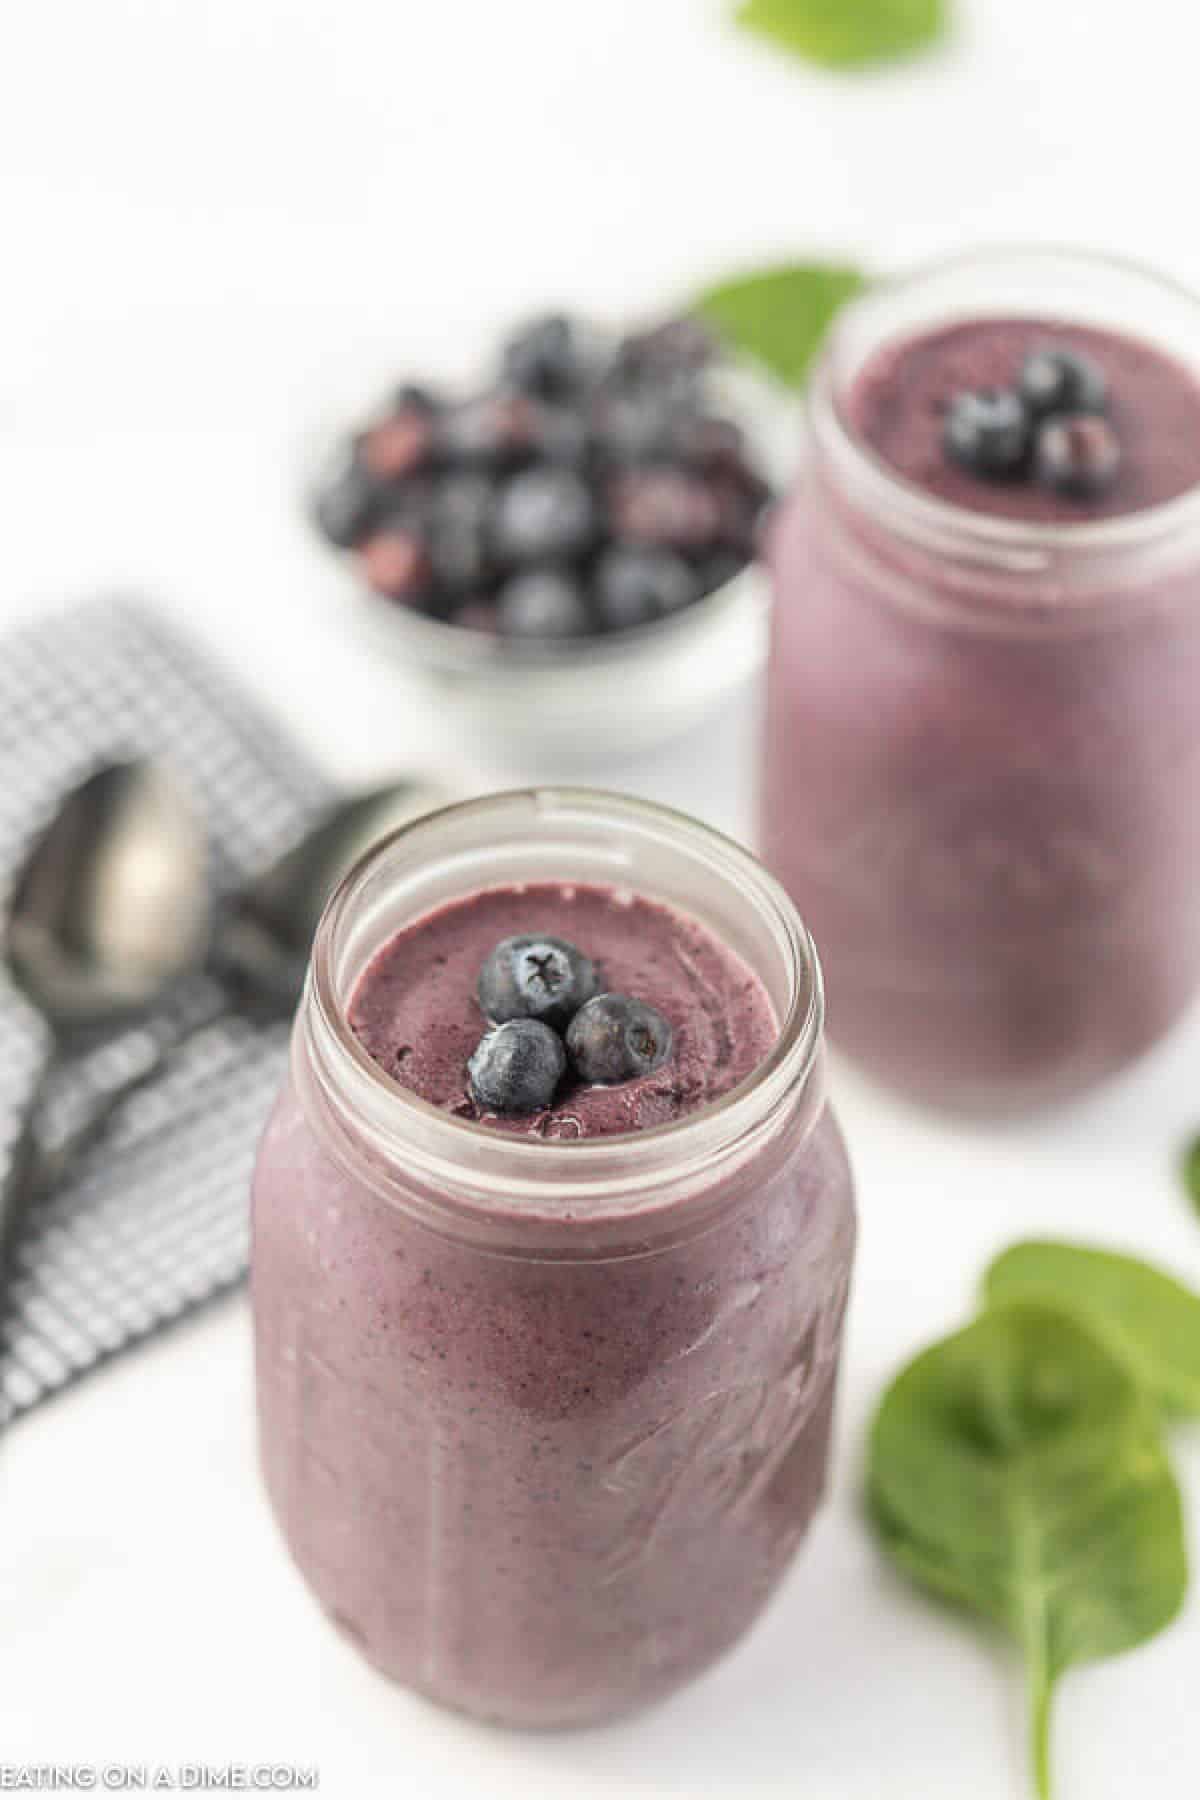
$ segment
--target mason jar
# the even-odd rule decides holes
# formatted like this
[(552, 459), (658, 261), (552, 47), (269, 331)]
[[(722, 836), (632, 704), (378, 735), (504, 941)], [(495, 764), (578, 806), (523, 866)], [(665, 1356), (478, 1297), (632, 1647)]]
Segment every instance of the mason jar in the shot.
[(1032, 250), (963, 258), (869, 292), (836, 325), (811, 385), (806, 468), (774, 521), (769, 555), (776, 589), (762, 829), (763, 853), (817, 934), (828, 979), (831, 1037), (876, 1077), (924, 1101), (975, 1111), (1012, 1112), (1079, 1093), (1132, 1062), (1165, 1034), (1195, 993), (1200, 965), (1200, 489), (1112, 517), (1026, 520), (950, 503), (901, 477), (861, 439), (848, 402), (864, 366), (884, 348), (948, 323), (993, 318), (1048, 321), (1065, 342), (1074, 324), (1119, 334), (1172, 359), (1187, 382), (1200, 370), (1200, 307), (1194, 297), (1139, 269), (1096, 257)]
[[(489, 1719), (527, 1726), (585, 1724), (652, 1701), (696, 1675), (741, 1636), (779, 1582), (821, 1501), (854, 1237), (851, 1174), (824, 1088), (822, 984), (813, 945), (785, 895), (746, 852), (678, 814), (597, 793), (533, 791), (496, 796), (430, 816), (385, 841), (347, 879), (325, 913), (295, 1031), (289, 1077), (264, 1138), (253, 1187), (253, 1294), (262, 1464), (273, 1509), (298, 1568), (329, 1616), (379, 1670), (439, 1701)], [(687, 912), (738, 953), (764, 984), (780, 1026), (772, 1052), (737, 1089), (674, 1123), (619, 1136), (566, 1141), (497, 1132), (435, 1108), (391, 1080), (365, 1053), (346, 1024), (349, 998), (371, 958), (399, 928), (482, 889), (538, 881), (612, 884)]]

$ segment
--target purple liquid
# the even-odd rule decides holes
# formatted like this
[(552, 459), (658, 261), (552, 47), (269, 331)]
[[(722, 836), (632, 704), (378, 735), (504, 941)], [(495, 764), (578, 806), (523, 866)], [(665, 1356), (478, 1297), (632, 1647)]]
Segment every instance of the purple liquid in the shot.
[[(1115, 549), (1095, 556), (1083, 598), (1060, 591), (1054, 570), (1023, 575), (915, 548), (862, 516), (818, 465), (779, 511), (769, 552), (777, 589), (764, 804), (764, 854), (815, 931), (827, 976), (831, 1036), (885, 1081), (929, 1101), (979, 1111), (1014, 1111), (1077, 1093), (1129, 1063), (1160, 1038), (1188, 1003), (1200, 977), (1200, 575), (1195, 548), (1161, 565)], [(899, 474), (941, 499), (981, 512), (1078, 525), (1177, 497), (1200, 481), (1200, 386), (1174, 360), (1135, 340), (1043, 322), (981, 320), (889, 346), (868, 362), (843, 405), (848, 421)], [(940, 451), (941, 406), (959, 388), (1012, 379), (1025, 348), (1048, 341), (1079, 345), (1105, 368), (1126, 456), (1118, 484), (1098, 503), (1058, 500), (1032, 485), (977, 481)]]
[[(839, 1132), (827, 1109), (808, 1130), (800, 1108), (761, 1150), (715, 1174), (697, 1193), (665, 1206), (652, 1177), (630, 1229), (638, 1254), (588, 1256), (568, 1190), (545, 1256), (491, 1253), (422, 1225), (321, 1133), (302, 1044), (261, 1151), (254, 1193), (254, 1294), (262, 1458), (269, 1493), (294, 1558), (326, 1610), (379, 1669), (445, 1703), (510, 1724), (587, 1723), (653, 1701), (696, 1674), (732, 1644), (761, 1609), (802, 1539), (824, 1489), (835, 1381), (854, 1236), (850, 1177)], [(639, 1084), (568, 1094), (553, 1112), (507, 1126), (543, 1134), (623, 1132), (681, 1114), (726, 1090), (768, 1051), (778, 1031), (765, 990), (739, 958), (697, 923), (648, 900), (550, 887), (482, 893), (438, 911), (390, 941), (371, 963), (352, 1001), (352, 1027), (381, 1065), (443, 1108), (462, 1103), (464, 1059), (482, 1027), (473, 988), (480, 961), (500, 936), (531, 927), (575, 940), (599, 961), (605, 979), (632, 988), (669, 1013), (677, 1036), (672, 1061)], [(693, 1200), (704, 1201), (704, 1230), (692, 1223)], [(385, 1172), (403, 1190), (404, 1169)]]
[(350, 1008), (350, 1025), (366, 1050), (389, 1075), (433, 1104), (472, 1119), (482, 1117), (466, 1092), (466, 1063), (487, 1026), (475, 996), (479, 969), (494, 946), (505, 937), (531, 933), (558, 936), (576, 944), (596, 963), (601, 990), (631, 994), (655, 1006), (673, 1026), (673, 1054), (659, 1071), (640, 1080), (611, 1087), (565, 1085), (555, 1107), (528, 1117), (482, 1116), (491, 1127), (552, 1138), (580, 1138), (634, 1131), (676, 1120), (734, 1087), (767, 1055), (778, 1033), (766, 992), (744, 964), (695, 922), (646, 899), (605, 888), (540, 886), (484, 891), (441, 910), (390, 940), (365, 973)]

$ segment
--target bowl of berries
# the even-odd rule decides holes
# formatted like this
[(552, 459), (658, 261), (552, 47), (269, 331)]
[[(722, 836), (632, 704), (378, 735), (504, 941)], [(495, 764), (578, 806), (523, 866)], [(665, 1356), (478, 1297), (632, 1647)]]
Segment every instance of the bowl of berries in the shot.
[(764, 654), (767, 595), (755, 555), (770, 490), (750, 443), (755, 427), (741, 377), (698, 321), (683, 317), (621, 335), (559, 314), (533, 320), (508, 337), (483, 381), (464, 393), (407, 381), (387, 394), (340, 437), (309, 488), (309, 512), (352, 603), (410, 673), (431, 684), (453, 730), (569, 763), (611, 741), (616, 710), (624, 747), (644, 749), (695, 726), (756, 673)]

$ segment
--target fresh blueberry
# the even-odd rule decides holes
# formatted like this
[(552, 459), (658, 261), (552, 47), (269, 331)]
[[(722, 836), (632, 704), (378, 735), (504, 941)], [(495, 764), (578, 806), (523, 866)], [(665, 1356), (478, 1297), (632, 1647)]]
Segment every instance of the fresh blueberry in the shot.
[(363, 433), (358, 446), (359, 459), (370, 474), (382, 481), (401, 481), (425, 464), (433, 446), (434, 428), (430, 416), (419, 408), (407, 407), (382, 420)]
[(565, 404), (541, 404), (537, 408), (533, 424), (533, 455), (546, 461), (579, 464), (586, 459), (590, 445), (590, 436), (586, 419), (576, 407)]
[(617, 535), (628, 541), (697, 552), (711, 546), (721, 535), (722, 518), (719, 501), (708, 481), (698, 474), (676, 466), (658, 465), (627, 471), (615, 478), (610, 491), (610, 512)]
[(991, 388), (958, 394), (952, 402), (945, 418), (943, 441), (947, 456), (971, 473), (984, 478), (999, 479), (1015, 476), (1026, 467), (1030, 444), (1030, 417), (1020, 394), (1010, 389)]
[(561, 1031), (582, 1005), (595, 995), (598, 983), (593, 963), (576, 946), (560, 938), (525, 935), (508, 938), (497, 944), (483, 965), (478, 982), (478, 1002), (489, 1021), (499, 1023), (518, 1018), (532, 1018)]
[(556, 314), (533, 320), (512, 336), (504, 348), (503, 361), (506, 375), (516, 386), (545, 398), (558, 398), (576, 389), (586, 377), (589, 360), (578, 329), (563, 315)]
[(673, 551), (641, 546), (615, 546), (598, 558), (593, 583), (593, 603), (598, 623), (606, 631), (624, 630), (679, 610), (696, 598), (699, 591), (695, 575), (687, 563)]
[(671, 435), (671, 448), (685, 461), (706, 469), (730, 469), (736, 472), (745, 467), (745, 446), (743, 432), (734, 421), (705, 414), (685, 413), (675, 421)]
[(748, 560), (744, 554), (729, 548), (719, 548), (703, 560), (698, 573), (698, 593), (703, 594), (714, 592), (742, 573)]
[(493, 539), (498, 555), (509, 565), (569, 558), (587, 549), (597, 530), (596, 509), (589, 486), (576, 471), (557, 465), (538, 465), (513, 476), (500, 491), (493, 518)]
[(378, 520), (381, 502), (380, 485), (351, 451), (344, 451), (317, 485), (311, 500), (312, 516), (319, 529), (330, 542), (340, 548), (350, 548), (360, 542)]
[(567, 1051), (574, 1071), (584, 1083), (612, 1085), (653, 1073), (666, 1061), (672, 1049), (672, 1028), (659, 1011), (640, 1000), (619, 994), (604, 993), (587, 1002), (573, 1017), (566, 1034)]
[(534, 1113), (550, 1105), (567, 1066), (562, 1039), (545, 1024), (525, 1016), (501, 1024), (486, 1033), (467, 1063), (470, 1091), (477, 1105), (489, 1112), (516, 1114)]
[(1038, 431), (1035, 454), (1035, 466), (1039, 481), (1052, 491), (1074, 499), (1097, 498), (1110, 488), (1117, 476), (1121, 463), (1121, 445), (1111, 423), (1098, 413), (1056, 415), (1046, 420)]
[(413, 382), (405, 382), (395, 388), (392, 397), (392, 411), (396, 413), (408, 411), (418, 411), (429, 417), (433, 416), (440, 410), (442, 402), (436, 392), (425, 384)]
[(390, 598), (415, 603), (428, 589), (430, 572), (426, 547), (415, 530), (399, 522), (391, 522), (371, 533), (361, 544), (360, 553), (363, 571), (369, 584), (377, 591)]
[(500, 387), (446, 409), (436, 420), (435, 447), (446, 462), (478, 465), (511, 465), (527, 459), (536, 449), (539, 406), (529, 395)]
[(654, 380), (680, 374), (695, 377), (715, 359), (718, 345), (709, 328), (693, 317), (684, 316), (668, 320), (648, 330), (632, 334), (623, 340), (617, 351), (618, 369), (639, 379)]
[(497, 595), (497, 623), (502, 636), (527, 640), (555, 640), (572, 639), (588, 635), (592, 628), (591, 614), (578, 581), (568, 571), (552, 569), (533, 569), (513, 575), (500, 588)]
[(1036, 420), (1062, 413), (1104, 413), (1108, 402), (1108, 385), (1104, 372), (1095, 361), (1083, 354), (1061, 346), (1046, 346), (1033, 351), (1025, 360), (1021, 373), (1019, 390), (1026, 407)]
[(672, 452), (678, 421), (676, 412), (654, 389), (633, 387), (628, 389), (610, 388), (596, 395), (592, 408), (593, 427), (600, 452), (612, 462), (635, 463), (662, 458)]
[(490, 524), (495, 495), (494, 484), (482, 473), (466, 470), (449, 472), (434, 488), (429, 508), (429, 548), (433, 572), (439, 584), (456, 593), (479, 588), (488, 577), (490, 562)]

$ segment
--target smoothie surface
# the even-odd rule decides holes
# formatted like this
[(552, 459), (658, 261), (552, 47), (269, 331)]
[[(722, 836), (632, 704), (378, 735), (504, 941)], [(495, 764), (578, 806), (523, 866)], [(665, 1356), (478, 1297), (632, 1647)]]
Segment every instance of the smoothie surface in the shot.
[[(984, 318), (959, 322), (885, 344), (864, 364), (845, 402), (846, 421), (853, 433), (904, 479), (949, 504), (974, 511), (1036, 523), (1072, 524), (1131, 514), (1175, 499), (1200, 483), (1200, 379), (1184, 365), (1140, 339), (1055, 319)], [(1107, 377), (1110, 394), (1108, 414), (1121, 442), (1122, 462), (1116, 480), (1102, 495), (1084, 500), (1059, 495), (1033, 482), (982, 478), (950, 461), (942, 445), (943, 422), (948, 404), (960, 392), (1013, 385), (1029, 352), (1049, 346), (1069, 348), (1091, 357)]]
[[(403, 929), (384, 945), (362, 975), (349, 1007), (349, 1025), (366, 1051), (388, 1075), (438, 1108), (509, 1132), (558, 1139), (575, 1139), (631, 1132), (672, 1122), (720, 1097), (748, 1076), (774, 1046), (779, 1030), (766, 989), (738, 955), (698, 921), (663, 904), (614, 887), (536, 884), (484, 890), (440, 908)], [(615, 1086), (582, 1086), (568, 1074), (552, 1107), (532, 1115), (503, 1116), (482, 1112), (468, 1094), (466, 1064), (487, 1027), (475, 990), (486, 955), (505, 937), (531, 933), (568, 939), (595, 961), (602, 989), (632, 995), (659, 1009), (673, 1027), (673, 1050), (655, 1073)]]

